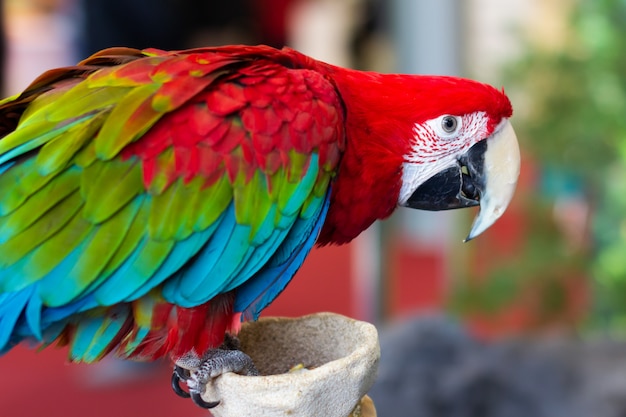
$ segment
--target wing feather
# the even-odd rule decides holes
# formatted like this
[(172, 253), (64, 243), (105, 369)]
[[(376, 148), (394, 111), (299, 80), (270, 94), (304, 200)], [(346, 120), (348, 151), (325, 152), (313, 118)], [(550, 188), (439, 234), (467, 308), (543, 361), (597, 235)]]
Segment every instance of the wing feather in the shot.
[(78, 191), (79, 178), (80, 172), (77, 170), (67, 170), (59, 175), (56, 181), (50, 182), (26, 201), (8, 216), (0, 217), (0, 244), (8, 241), (27, 229), (44, 216), (48, 215), (50, 219), (47, 223), (33, 229), (35, 235), (28, 237), (28, 239), (36, 240), (36, 234), (40, 234), (44, 235), (54, 227), (57, 222), (63, 224), (62, 220), (58, 219), (54, 213), (48, 212), (66, 199), (69, 195)]
[[(44, 303), (49, 306), (59, 306), (67, 304), (73, 301), (89, 287), (105, 278), (100, 274), (122, 243), (125, 236), (140, 207), (140, 203), (136, 200), (126, 206), (105, 222), (92, 228), (89, 235), (85, 237), (82, 243), (72, 251), (66, 259), (71, 258), (73, 264), (69, 265), (58, 266), (40, 282), (39, 293)], [(63, 292), (57, 289), (62, 286)]]
[[(63, 334), (63, 327), (77, 314), (82, 319), (73, 323), (71, 357), (89, 361), (96, 360), (120, 342), (130, 354), (148, 334), (149, 317), (122, 343), (135, 302), (148, 306), (159, 304), (150, 297), (183, 307), (197, 307), (224, 293), (236, 290), (238, 306), (254, 317), (285, 287), (311, 248), (327, 211), (329, 182), (337, 167), (338, 159), (331, 163), (320, 154), (333, 154), (328, 148), (343, 148), (342, 129), (310, 129), (325, 120), (341, 121), (341, 105), (334, 87), (325, 80), (308, 84), (304, 79), (321, 76), (311, 71), (294, 69), (254, 55), (238, 57), (209, 50), (175, 54), (159, 52), (145, 58), (135, 50), (116, 49), (91, 58), (81, 67), (42, 76), (25, 93), (0, 103), (0, 114), (22, 108), (23, 114), (15, 129), (0, 141), (0, 350), (28, 335), (46, 343)], [(321, 117), (308, 114), (317, 108), (330, 113)], [(312, 97), (327, 104), (319, 107), (311, 103)], [(7, 305), (18, 308), (9, 315)]]
[[(77, 215), (82, 203), (79, 192), (74, 192), (48, 212), (27, 229), (0, 245), (0, 287), (4, 291), (13, 291), (37, 281), (47, 274), (61, 258), (55, 258), (56, 255), (65, 256), (75, 244), (72, 240), (72, 236), (64, 242), (62, 230), (71, 230), (75, 233), (74, 237), (78, 238), (86, 232), (90, 225)], [(53, 252), (50, 260), (46, 258), (46, 248), (50, 248)], [(54, 245), (61, 243), (69, 243), (69, 246), (59, 247)]]

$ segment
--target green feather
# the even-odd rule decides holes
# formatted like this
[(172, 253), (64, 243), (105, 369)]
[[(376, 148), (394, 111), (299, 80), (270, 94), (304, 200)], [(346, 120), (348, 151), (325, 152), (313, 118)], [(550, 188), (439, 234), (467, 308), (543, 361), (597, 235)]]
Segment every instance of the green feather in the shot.
[(331, 180), (334, 176), (334, 172), (330, 171), (322, 171), (318, 177), (313, 190), (313, 194), (317, 197), (323, 197), (328, 190), (329, 184)]
[(3, 265), (11, 265), (13, 270), (3, 282), (3, 289), (8, 292), (20, 290), (30, 284), (39, 280), (47, 274), (73, 250), (81, 242), (91, 229), (92, 225), (83, 219), (78, 212), (82, 202), (79, 193), (74, 193), (51, 210), (28, 229), (21, 233), (13, 239), (0, 246), (0, 252), (4, 255), (0, 258)]
[[(219, 197), (220, 187), (203, 189), (204, 179), (200, 177), (194, 177), (191, 182), (185, 183), (182, 178), (177, 180), (161, 194), (153, 197), (149, 223), (150, 236), (156, 239), (170, 239), (181, 240), (185, 239), (195, 231), (205, 230), (197, 226), (197, 219), (206, 209), (207, 202)], [(216, 214), (221, 214), (221, 210), (218, 206), (220, 211)]]
[(153, 110), (150, 102), (151, 98), (159, 88), (159, 84), (149, 84), (135, 88), (118, 102), (103, 125), (98, 135), (95, 140), (96, 154), (101, 158), (105, 160), (111, 159), (118, 154), (120, 150), (146, 132), (163, 114)]
[[(255, 224), (251, 232), (250, 243), (255, 246), (259, 246), (269, 239), (276, 228), (281, 228), (282, 224), (281, 220), (285, 219), (285, 224), (292, 224), (294, 219), (287, 219), (287, 216), (278, 216), (278, 210), (276, 205), (272, 204), (269, 209), (264, 218), (260, 218), (259, 224)], [(282, 227), (283, 230), (286, 227)]]
[(161, 194), (154, 195), (152, 199), (148, 224), (149, 235), (154, 239), (161, 240), (175, 239), (181, 240), (187, 237), (194, 231), (202, 231), (212, 225), (229, 205), (232, 197), (232, 188), (225, 176), (209, 187), (205, 187), (202, 177), (198, 177), (185, 184), (181, 178), (177, 180)]
[(163, 241), (149, 240), (142, 249), (140, 254), (136, 261), (133, 265), (137, 275), (148, 278), (155, 274), (171, 251), (175, 244), (174, 240)]
[(301, 209), (304, 202), (308, 198), (314, 187), (319, 172), (318, 159), (318, 155), (314, 153), (310, 155), (299, 154), (293, 151), (290, 160), (292, 164), (286, 181), (283, 181), (278, 200), (278, 206), (281, 213), (285, 215), (290, 216), (294, 214)]
[(87, 167), (94, 163), (97, 159), (94, 142), (91, 141), (83, 148), (77, 153), (73, 161), (77, 166), (83, 167)]
[(310, 219), (314, 215), (318, 213), (320, 208), (324, 201), (324, 196), (319, 197), (312, 194), (307, 199), (304, 203), (302, 209), (299, 216), (303, 219)]
[(322, 171), (318, 176), (311, 194), (303, 204), (300, 216), (304, 219), (307, 219), (314, 215), (319, 209), (319, 207), (322, 203), (325, 195), (328, 190), (329, 184), (332, 176), (330, 172)]
[(102, 273), (103, 276), (108, 276), (116, 270), (132, 253), (139, 245), (141, 241), (145, 236), (145, 226), (148, 220), (149, 206), (146, 196), (137, 197), (141, 200), (141, 206), (125, 236), (123, 241), (114, 255), (109, 261)]
[[(62, 283), (46, 282), (40, 284), (39, 293), (44, 303), (50, 306), (58, 306), (68, 303), (90, 286), (104, 278), (100, 274), (122, 243), (127, 232), (136, 215), (140, 205), (140, 201), (133, 201), (127, 205), (120, 211), (99, 226), (93, 228), (87, 239), (87, 243), (79, 258), (70, 271), (62, 275)], [(63, 292), (57, 290), (58, 284), (63, 286)]]
[[(210, 200), (212, 195), (216, 194), (214, 190), (207, 195), (203, 192), (204, 180), (201, 176), (197, 176), (187, 183), (186, 183), (180, 198), (184, 198), (187, 203), (182, 208), (180, 215), (181, 219), (178, 229), (174, 233), (175, 240), (182, 240), (187, 238), (195, 231), (204, 230), (197, 227), (197, 222), (198, 216), (204, 209), (206, 202)], [(182, 179), (177, 180), (182, 183)]]
[(80, 170), (76, 169), (69, 169), (60, 174), (53, 180), (48, 183), (41, 189), (29, 198), (18, 208), (10, 214), (0, 218), (0, 241), (6, 241), (24, 230), (31, 225), (70, 194), (78, 189), (80, 182)]
[(100, 127), (103, 121), (106, 116), (106, 112), (101, 112), (88, 119), (70, 129), (63, 135), (55, 138), (44, 145), (39, 151), (36, 160), (37, 168), (42, 175), (53, 173), (65, 166), (87, 142), (93, 138)]
[(197, 204), (191, 215), (193, 219), (197, 219), (195, 223), (194, 231), (201, 231), (206, 229), (218, 219), (231, 203), (233, 190), (227, 176), (224, 176), (211, 185), (211, 186), (201, 189)]
[(185, 221), (184, 211), (189, 210), (188, 203), (191, 196), (190, 188), (183, 183), (182, 179), (178, 179), (162, 193), (153, 197), (151, 207), (148, 227), (150, 235), (153, 239), (160, 240), (165, 240), (172, 239), (184, 225)]
[(0, 216), (5, 216), (15, 210), (25, 202), (31, 195), (44, 186), (56, 176), (50, 175), (42, 176), (36, 169), (34, 159), (29, 159), (15, 165), (0, 175), (0, 190), (2, 190), (2, 194), (0, 194)]
[(267, 184), (264, 176), (257, 170), (250, 180), (245, 184), (236, 184), (233, 190), (233, 195), (235, 206), (235, 216), (237, 223), (251, 226), (251, 240), (253, 240), (262, 224), (267, 217), (274, 204), (267, 189)]
[(11, 96), (7, 97), (6, 97), (0, 100), (0, 106), (4, 105), (11, 102), (15, 101), (21, 97), (21, 93), (18, 93)]
[(22, 114), (21, 119), (22, 122), (26, 121), (31, 119), (32, 115), (36, 113), (45, 107), (53, 103), (57, 103), (75, 84), (72, 85), (68, 84), (69, 85), (56, 87), (50, 90), (43, 92), (28, 105)]
[(94, 227), (93, 224), (84, 219), (79, 212), (63, 227), (58, 230), (58, 232), (45, 241), (32, 252), (31, 261), (26, 267), (25, 275), (31, 277), (33, 281), (38, 280), (44, 276), (49, 272), (71, 252), (87, 237)]
[(29, 227), (5, 242), (0, 244), (0, 252), (2, 255), (0, 258), (0, 267), (7, 267), (15, 263), (24, 257), (64, 227), (69, 220), (74, 216), (79, 209), (82, 202), (79, 193), (75, 192), (61, 201), (37, 220)]
[(14, 158), (43, 145), (55, 138), (61, 135), (90, 117), (92, 115), (86, 115), (61, 123), (51, 123), (45, 120), (25, 125), (21, 125), (14, 131), (3, 137), (0, 141), (0, 164), (4, 163)]
[(48, 104), (32, 114), (26, 121), (33, 119), (40, 118), (54, 122), (64, 121), (80, 115), (96, 113), (113, 108), (119, 102), (123, 100), (131, 94), (132, 88), (91, 88), (87, 83), (83, 82), (78, 84), (55, 101)]
[(137, 158), (124, 161), (117, 159), (113, 159), (108, 161), (97, 161), (85, 169), (85, 173), (81, 186), (81, 192), (85, 199), (84, 217), (95, 223), (100, 223), (110, 217), (140, 193), (144, 191), (141, 166)]

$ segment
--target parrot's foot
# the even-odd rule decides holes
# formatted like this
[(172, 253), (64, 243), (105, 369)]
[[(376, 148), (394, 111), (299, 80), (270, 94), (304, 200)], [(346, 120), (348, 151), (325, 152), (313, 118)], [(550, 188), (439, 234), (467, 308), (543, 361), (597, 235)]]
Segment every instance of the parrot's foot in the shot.
[[(207, 382), (227, 372), (232, 372), (248, 376), (255, 376), (259, 374), (250, 357), (239, 350), (239, 341), (234, 336), (227, 334), (224, 343), (217, 349), (212, 349), (206, 352), (202, 358), (192, 353), (187, 354), (176, 361), (171, 381), (174, 392), (184, 398), (191, 398), (196, 405), (208, 409), (216, 407), (220, 401), (210, 402), (204, 401), (201, 396), (205, 391)], [(186, 381), (188, 392), (184, 391), (180, 385), (181, 380)]]

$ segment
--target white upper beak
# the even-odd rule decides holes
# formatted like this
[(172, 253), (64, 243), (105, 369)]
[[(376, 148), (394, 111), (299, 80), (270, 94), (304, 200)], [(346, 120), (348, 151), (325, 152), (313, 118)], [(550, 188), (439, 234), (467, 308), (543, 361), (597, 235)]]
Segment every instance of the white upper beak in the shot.
[(487, 149), (484, 155), (484, 176), (486, 183), (480, 199), (480, 210), (474, 221), (470, 232), (465, 241), (469, 241), (479, 235), (492, 225), (504, 212), (513, 197), (520, 171), (520, 154), (519, 147), (515, 133), (509, 121), (505, 120), (487, 140)]

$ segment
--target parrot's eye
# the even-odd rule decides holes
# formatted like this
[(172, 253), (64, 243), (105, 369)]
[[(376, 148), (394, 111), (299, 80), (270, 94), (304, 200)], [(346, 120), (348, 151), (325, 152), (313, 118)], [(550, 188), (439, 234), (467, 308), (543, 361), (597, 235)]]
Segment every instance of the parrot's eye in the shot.
[(458, 124), (457, 118), (453, 116), (444, 116), (441, 122), (441, 126), (444, 132), (449, 133), (456, 131)]

